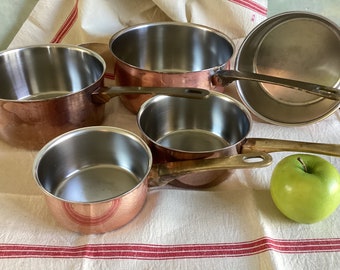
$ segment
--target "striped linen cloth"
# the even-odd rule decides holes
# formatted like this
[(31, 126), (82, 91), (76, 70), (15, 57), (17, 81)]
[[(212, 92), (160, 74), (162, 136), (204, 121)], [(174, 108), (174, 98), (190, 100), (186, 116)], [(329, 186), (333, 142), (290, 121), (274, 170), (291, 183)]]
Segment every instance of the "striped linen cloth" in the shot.
[[(226, 181), (215, 187), (203, 190), (187, 190), (169, 186), (149, 189), (146, 203), (139, 215), (127, 225), (115, 231), (97, 235), (82, 235), (68, 231), (58, 225), (49, 212), (42, 194), (35, 184), (32, 174), (32, 165), (36, 152), (13, 148), (0, 141), (0, 269), (221, 269), (340, 269), (340, 208), (327, 220), (311, 225), (297, 224), (284, 217), (274, 206), (268, 190), (271, 172), (278, 161), (289, 153), (273, 153), (274, 163), (270, 167), (250, 170), (238, 170)], [(169, 20), (204, 24), (226, 33), (238, 44), (255, 26), (266, 18), (267, 0), (195, 0), (156, 0), (126, 1), (84, 0), (40, 0), (11, 43), (10, 47), (47, 43), (83, 44), (89, 42), (99, 42), (106, 43), (113, 34), (124, 27), (138, 23)], [(295, 128), (273, 126), (255, 120), (249, 137), (271, 137), (285, 139), (331, 143), (339, 143), (340, 125), (340, 112), (316, 124)], [(135, 117), (122, 106), (116, 97), (107, 104), (105, 125), (118, 126), (138, 133)], [(106, 84), (114, 84), (114, 70), (108, 70)], [(329, 160), (340, 170), (340, 158), (325, 156)], [(236, 97), (234, 85), (230, 85), (230, 94)]]

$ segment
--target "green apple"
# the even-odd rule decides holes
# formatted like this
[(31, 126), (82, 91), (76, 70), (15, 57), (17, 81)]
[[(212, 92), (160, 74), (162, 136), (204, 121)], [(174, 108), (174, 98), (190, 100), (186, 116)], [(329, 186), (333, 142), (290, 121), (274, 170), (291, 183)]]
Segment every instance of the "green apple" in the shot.
[(336, 210), (340, 203), (340, 175), (338, 170), (328, 161), (316, 155), (304, 154), (295, 154), (286, 157), (277, 164), (272, 174), (270, 185), (270, 192), (273, 200), (278, 209), (287, 217), (297, 222), (309, 224), (320, 221), (328, 217)]

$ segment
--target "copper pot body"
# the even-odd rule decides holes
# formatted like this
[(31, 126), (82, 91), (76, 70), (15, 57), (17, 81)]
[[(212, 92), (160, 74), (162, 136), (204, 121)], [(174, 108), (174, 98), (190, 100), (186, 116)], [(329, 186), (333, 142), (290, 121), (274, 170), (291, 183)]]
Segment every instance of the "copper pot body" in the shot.
[(100, 202), (92, 203), (94, 202), (84, 203), (63, 201), (47, 194), (45, 197), (47, 205), (51, 213), (60, 226), (68, 230), (84, 234), (96, 234), (108, 232), (119, 228), (125, 225), (135, 218), (142, 209), (146, 199), (148, 188), (148, 181), (143, 181), (128, 194)]
[[(212, 90), (223, 91), (223, 87), (216, 88), (211, 81), (211, 77), (217, 70), (226, 68), (230, 59), (234, 53), (234, 46), (231, 40), (224, 34), (214, 29), (204, 26), (190, 23), (170, 22), (158, 22), (138, 25), (126, 28), (118, 32), (111, 37), (109, 44), (110, 49), (113, 55), (115, 63), (115, 78), (118, 85), (125, 86), (172, 87), (195, 87)], [(124, 105), (133, 113), (137, 113), (140, 107), (146, 100), (150, 98), (150, 95), (125, 95), (120, 97)]]
[(91, 93), (103, 85), (103, 77), (105, 69), (105, 62), (99, 55), (92, 51), (77, 46), (54, 44), (31, 46), (8, 50), (0, 53), (0, 79), (1, 83), (0, 102), (0, 138), (8, 144), (29, 149), (39, 149), (51, 139), (63, 133), (73, 129), (102, 123), (104, 116), (104, 104), (92, 102)]
[(147, 145), (139, 137), (128, 131), (119, 128), (100, 126), (95, 126), (77, 129), (61, 135), (51, 141), (40, 150), (35, 160), (33, 172), (39, 187), (43, 190), (48, 205), (55, 219), (64, 227), (70, 230), (86, 234), (93, 233), (102, 233), (121, 227), (133, 219), (143, 207), (147, 192), (148, 184), (147, 178), (152, 166), (152, 155)]
[[(240, 146), (250, 131), (252, 125), (251, 116), (247, 109), (238, 101), (226, 95), (216, 92), (212, 92), (209, 97), (198, 101), (191, 102), (181, 98), (174, 99), (163, 96), (154, 97), (145, 102), (138, 113), (137, 118), (137, 122), (143, 138), (147, 143), (151, 150), (156, 163), (184, 160), (205, 159), (217, 158), (235, 155), (241, 152)], [(217, 185), (226, 180), (233, 172), (233, 170), (221, 170), (219, 171), (213, 171), (197, 172), (188, 176), (181, 176), (170, 183), (173, 185), (189, 188), (205, 188)]]

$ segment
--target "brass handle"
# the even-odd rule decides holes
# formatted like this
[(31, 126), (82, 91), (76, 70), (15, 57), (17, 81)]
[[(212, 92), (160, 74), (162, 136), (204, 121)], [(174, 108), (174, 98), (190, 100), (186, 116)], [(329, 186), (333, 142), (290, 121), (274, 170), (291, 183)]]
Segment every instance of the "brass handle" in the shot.
[(253, 168), (257, 168), (269, 166), (272, 162), (272, 158), (269, 154), (260, 152), (251, 152), (253, 153), (239, 154), (220, 158), (202, 159), (180, 161), (170, 162), (158, 164), (153, 165), (152, 172), (149, 177), (149, 186), (161, 186), (167, 184), (173, 180), (177, 177), (196, 172), (200, 172), (217, 170), (238, 169)]
[(120, 95), (133, 94), (142, 94), (163, 95), (190, 98), (198, 99), (202, 99), (207, 97), (210, 95), (210, 91), (205, 89), (198, 88), (178, 87), (151, 87), (129, 86), (115, 86), (108, 88), (104, 88), (95, 90), (92, 94), (92, 100), (96, 103), (102, 104), (108, 102), (112, 98)]
[(267, 153), (284, 151), (305, 152), (327, 155), (340, 157), (340, 145), (338, 144), (315, 143), (307, 142), (294, 141), (259, 138), (251, 138), (246, 140), (242, 147), (241, 152), (244, 153), (254, 152), (258, 152), (258, 151)]

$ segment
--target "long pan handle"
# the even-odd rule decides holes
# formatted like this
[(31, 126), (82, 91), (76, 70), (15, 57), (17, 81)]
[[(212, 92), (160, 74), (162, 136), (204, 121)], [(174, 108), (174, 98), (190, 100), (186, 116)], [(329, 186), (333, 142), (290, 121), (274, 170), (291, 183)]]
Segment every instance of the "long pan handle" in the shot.
[(287, 151), (302, 152), (306, 152), (340, 157), (340, 144), (335, 144), (317, 143), (296, 141), (282, 140), (271, 139), (259, 138), (248, 138), (242, 146), (241, 152), (244, 153), (255, 152), (259, 152), (259, 151), (268, 153), (273, 152)]
[(208, 171), (221, 170), (235, 169), (258, 168), (269, 166), (272, 162), (272, 158), (269, 154), (260, 152), (250, 152), (252, 153), (240, 154), (217, 158), (189, 160), (169, 162), (157, 164), (153, 165), (153, 167), (149, 175), (149, 186), (161, 186), (167, 184), (172, 181), (176, 179), (176, 177), (186, 175), (191, 173)]
[(112, 86), (114, 87), (98, 89), (92, 93), (92, 100), (97, 103), (104, 103), (108, 102), (112, 98), (120, 95), (135, 94), (142, 94), (163, 95), (190, 98), (198, 99), (202, 99), (207, 97), (210, 95), (210, 91), (205, 89), (198, 88), (182, 87), (151, 87), (129, 86)]
[(249, 72), (240, 71), (232, 70), (219, 70), (214, 74), (213, 79), (214, 83), (218, 85), (227, 85), (235, 80), (247, 80), (260, 82), (274, 84), (302, 91), (319, 96), (330, 99), (335, 100), (340, 100), (340, 89), (335, 88), (327, 86), (301, 81), (272, 76), (268, 75)]

